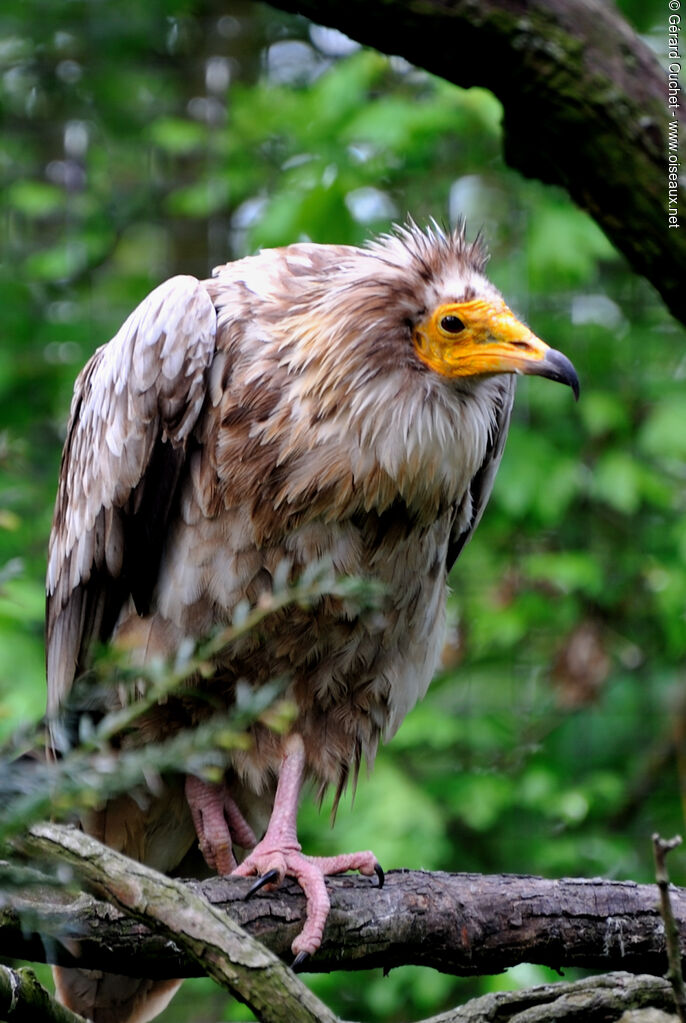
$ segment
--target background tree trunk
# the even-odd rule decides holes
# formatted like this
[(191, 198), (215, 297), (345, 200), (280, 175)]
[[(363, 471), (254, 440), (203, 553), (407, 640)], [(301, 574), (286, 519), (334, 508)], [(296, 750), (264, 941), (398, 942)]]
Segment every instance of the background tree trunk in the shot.
[[(578, 205), (589, 212), (636, 271), (652, 282), (674, 315), (686, 324), (686, 221), (686, 190), (680, 185), (681, 228), (668, 228), (668, 123), (675, 120), (684, 136), (686, 120), (681, 108), (668, 105), (667, 50), (662, 64), (610, 3), (591, 0), (427, 0), (273, 0), (276, 7), (301, 13), (318, 23), (336, 27), (358, 41), (400, 56), (462, 87), (481, 86), (493, 91), (503, 105), (506, 162), (527, 176), (564, 187)], [(665, 3), (665, 41), (669, 12)]]

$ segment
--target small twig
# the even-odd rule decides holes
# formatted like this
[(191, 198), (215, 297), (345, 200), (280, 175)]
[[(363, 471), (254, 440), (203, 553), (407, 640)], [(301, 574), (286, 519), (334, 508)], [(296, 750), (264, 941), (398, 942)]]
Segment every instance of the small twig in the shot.
[(656, 879), (660, 894), (660, 909), (665, 929), (665, 936), (668, 960), (667, 980), (671, 983), (676, 1010), (681, 1023), (686, 1023), (686, 996), (681, 967), (681, 954), (679, 932), (672, 908), (669, 890), (669, 877), (666, 866), (666, 855), (682, 843), (681, 836), (676, 836), (669, 840), (664, 840), (655, 832), (652, 837), (656, 872)]
[(86, 1023), (83, 1017), (60, 1005), (38, 981), (32, 969), (26, 967), (15, 970), (4, 966), (0, 966), (0, 1020), (10, 1023), (34, 1023), (38, 1020), (48, 1023)]

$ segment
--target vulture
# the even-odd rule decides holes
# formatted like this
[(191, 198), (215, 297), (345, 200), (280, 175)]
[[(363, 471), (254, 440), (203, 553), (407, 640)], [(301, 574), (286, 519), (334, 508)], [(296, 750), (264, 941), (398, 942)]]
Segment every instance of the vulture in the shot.
[[(295, 827), (299, 793), (306, 779), (340, 794), (363, 760), (372, 765), (380, 738), (389, 739), (431, 682), (442, 649), (448, 572), (485, 511), (505, 443), (518, 374), (533, 374), (580, 388), (573, 364), (516, 318), (484, 273), (486, 255), (480, 240), (468, 242), (463, 224), (452, 230), (409, 222), (361, 247), (303, 243), (268, 250), (218, 267), (207, 281), (178, 275), (151, 291), (110, 341), (96, 351), (76, 381), (60, 474), (47, 568), (47, 711), (56, 734), (70, 713), (70, 690), (83, 692), (97, 647), (112, 644), (135, 669), (227, 627), (238, 604), (254, 606), (271, 593), (284, 563), (295, 580), (314, 562), (326, 560), (338, 576), (372, 580), (381, 595), (370, 612), (330, 595), (268, 615), (258, 630), (229, 643), (212, 658), (211, 668), (186, 679), (181, 690), (143, 713), (125, 742), (133, 748), (165, 739), (234, 707), (238, 685), (257, 688), (282, 678), (295, 713), (286, 734), (255, 722), (240, 750), (230, 751), (221, 783), (190, 775), (166, 779), (163, 788), (120, 795), (83, 817), (83, 828), (112, 847), (163, 872), (171, 872), (198, 846), (212, 872), (257, 877), (256, 885), (276, 886), (286, 875), (297, 879), (307, 898), (307, 921), (292, 945), (298, 966), (319, 948), (329, 906), (324, 877), (351, 869), (383, 882), (383, 871), (369, 850), (320, 859), (302, 854)], [(98, 1023), (142, 1023), (162, 1010), (178, 982), (142, 981), (94, 971), (58, 969), (56, 981), (62, 1002)], [(109, 686), (101, 712), (118, 708), (134, 694)]]

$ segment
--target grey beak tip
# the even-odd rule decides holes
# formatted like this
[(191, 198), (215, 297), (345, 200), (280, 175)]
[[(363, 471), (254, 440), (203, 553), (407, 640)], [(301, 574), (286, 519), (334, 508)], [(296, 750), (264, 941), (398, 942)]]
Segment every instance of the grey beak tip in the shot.
[(571, 361), (562, 353), (554, 349), (549, 349), (540, 365), (539, 374), (548, 378), (568, 385), (572, 390), (575, 400), (579, 401), (580, 385), (577, 373)]

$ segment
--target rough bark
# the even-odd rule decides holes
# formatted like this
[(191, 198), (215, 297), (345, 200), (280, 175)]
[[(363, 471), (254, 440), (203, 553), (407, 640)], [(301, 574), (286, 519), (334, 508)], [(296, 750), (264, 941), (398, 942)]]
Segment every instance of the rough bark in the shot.
[(505, 159), (525, 175), (563, 186), (577, 204), (591, 214), (634, 269), (653, 283), (674, 315), (686, 324), (686, 189), (682, 184), (678, 202), (680, 227), (669, 229), (667, 214), (668, 122), (678, 120), (684, 138), (686, 118), (679, 107), (668, 106), (667, 3), (665, 7), (664, 60), (660, 61), (607, 0), (271, 0), (274, 6), (302, 13), (317, 22), (336, 27), (358, 41), (404, 58), (463, 87), (480, 85), (492, 91), (504, 106)]
[[(678, 1018), (671, 1013), (671, 993), (668, 983), (661, 978), (617, 972), (575, 982), (543, 985), (524, 991), (499, 992), (481, 997), (455, 1009), (428, 1019), (423, 1023), (549, 1023), (553, 1019), (558, 1023), (668, 1023)], [(60, 1005), (38, 982), (32, 971), (26, 968), (13, 970), (0, 966), (0, 1020), (13, 1023), (85, 1023), (83, 1018)]]
[[(457, 975), (494, 973), (524, 961), (556, 967), (583, 967), (663, 974), (667, 965), (664, 934), (656, 886), (585, 879), (550, 880), (516, 875), (493, 876), (391, 871), (381, 891), (366, 879), (351, 876), (329, 879), (332, 909), (320, 952), (307, 964), (312, 972), (419, 964)], [(118, 901), (124, 912), (92, 897), (40, 885), (11, 893), (0, 909), (0, 954), (75, 965), (71, 949), (77, 951), (79, 964), (152, 977), (179, 977), (207, 973), (207, 954), (200, 964), (191, 944), (184, 943), (181, 911), (188, 900), (207, 899), (214, 920), (221, 918), (230, 926), (238, 925), (286, 961), (291, 961), (290, 943), (302, 925), (304, 898), (294, 883), (244, 902), (248, 881), (218, 878), (184, 884), (158, 876), (73, 830), (54, 826), (33, 831), (32, 855), (59, 856), (99, 896)], [(682, 961), (686, 958), (686, 890), (670, 886), (673, 911), (680, 934)], [(158, 894), (143, 899), (133, 883), (151, 885)], [(164, 898), (172, 901), (164, 919), (152, 911)], [(118, 877), (128, 882), (124, 895), (113, 879)]]
[[(338, 1023), (337, 1018), (314, 994), (263, 945), (251, 937), (226, 914), (222, 913), (180, 882), (150, 869), (112, 850), (74, 828), (58, 825), (36, 825), (17, 845), (27, 853), (58, 862), (93, 892), (113, 902), (127, 914), (152, 924), (157, 932), (175, 945), (206, 974), (249, 1007), (262, 1023), (281, 1023), (285, 1019), (297, 1023)], [(114, 969), (108, 958), (107, 969)]]
[(88, 1023), (84, 1018), (60, 1005), (40, 984), (32, 970), (25, 968), (15, 970), (0, 965), (0, 1020), (10, 1023), (72, 1023)]
[(575, 982), (544, 985), (516, 992), (499, 992), (478, 998), (455, 1010), (427, 1019), (423, 1023), (553, 1023), (611, 1023), (616, 1020), (622, 1023), (667, 1023), (678, 1018), (673, 1015), (670, 993), (667, 982), (660, 978), (649, 976), (636, 976), (625, 973), (614, 973)]

